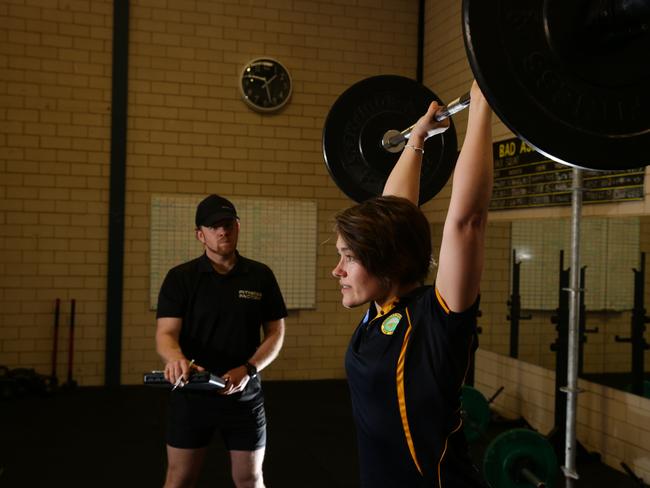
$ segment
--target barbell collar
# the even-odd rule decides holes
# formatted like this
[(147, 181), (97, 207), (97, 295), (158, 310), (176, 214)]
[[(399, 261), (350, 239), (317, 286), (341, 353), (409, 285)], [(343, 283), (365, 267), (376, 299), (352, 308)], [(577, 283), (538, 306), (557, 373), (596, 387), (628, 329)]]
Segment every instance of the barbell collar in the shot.
[(565, 466), (561, 466), (561, 469), (565, 477), (565, 478), (569, 478), (577, 480), (579, 479), (579, 475), (576, 471), (569, 468)]
[(580, 388), (569, 388), (568, 386), (564, 386), (559, 388), (560, 391), (566, 393), (581, 393), (585, 390), (584, 389)]
[[(387, 151), (396, 152), (402, 150), (406, 142), (410, 137), (415, 124), (400, 132), (393, 130), (387, 131), (382, 140), (382, 145)], [(435, 120), (439, 122), (448, 118), (469, 106), (471, 98), (469, 92), (466, 93), (439, 109), (434, 116)], [(438, 128), (428, 132), (425, 140), (435, 134), (440, 133)]]

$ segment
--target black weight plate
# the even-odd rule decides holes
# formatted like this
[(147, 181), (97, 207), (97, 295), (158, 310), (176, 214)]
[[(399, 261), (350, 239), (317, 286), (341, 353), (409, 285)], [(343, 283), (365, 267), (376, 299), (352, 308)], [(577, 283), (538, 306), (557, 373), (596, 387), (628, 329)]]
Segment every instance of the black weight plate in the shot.
[[(411, 79), (395, 75), (381, 75), (361, 80), (346, 90), (334, 103), (326, 119), (323, 131), (323, 154), (328, 171), (336, 184), (347, 196), (359, 202), (381, 194), (385, 183), (400, 154), (386, 151), (382, 146), (382, 138), (388, 130), (402, 131), (415, 123), (425, 112), (432, 101), (442, 102), (432, 91)], [(453, 121), (450, 128), (443, 134), (428, 138), (425, 142), (420, 188), (420, 204), (432, 199), (445, 185), (454, 168), (457, 155), (457, 140)]]
[(463, 28), (467, 55), (475, 77), (493, 110), (509, 128), (541, 153), (556, 161), (573, 166), (597, 170), (629, 169), (643, 166), (650, 163), (650, 7), (648, 0), (632, 2), (606, 2), (591, 0), (463, 0)]

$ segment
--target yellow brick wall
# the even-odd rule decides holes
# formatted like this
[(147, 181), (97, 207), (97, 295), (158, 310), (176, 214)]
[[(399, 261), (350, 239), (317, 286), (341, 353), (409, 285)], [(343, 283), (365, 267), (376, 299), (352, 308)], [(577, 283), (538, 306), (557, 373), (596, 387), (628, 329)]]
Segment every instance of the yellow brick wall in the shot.
[[(352, 204), (329, 179), (321, 152), (321, 132), (328, 109), (342, 91), (361, 78), (389, 72), (414, 77), (417, 51), (417, 3), (406, 0), (387, 3), (378, 9), (375, 1), (327, 1), (227, 2), (178, 0), (165, 2), (131, 1), (129, 65), (122, 382), (139, 384), (142, 372), (160, 366), (153, 347), (154, 313), (148, 309), (149, 239), (149, 201), (153, 193), (205, 194), (215, 192), (234, 197), (254, 196), (316, 200), (318, 210), (317, 309), (291, 312), (287, 322), (287, 339), (281, 356), (264, 375), (276, 379), (343, 377), (342, 360), (349, 334), (362, 312), (343, 310), (337, 285), (329, 273), (336, 261), (331, 229), (335, 212)], [(77, 299), (75, 377), (83, 385), (103, 384), (107, 261), (112, 29), (112, 1), (23, 1), (5, 1), (0, 7), (1, 26), (2, 163), (0, 222), (2, 287), (0, 298), (0, 364), (33, 368), (49, 374), (54, 298), (62, 298), (59, 375), (64, 375), (69, 299)], [(250, 110), (241, 100), (237, 86), (241, 69), (249, 59), (267, 55), (281, 60), (293, 76), (294, 90), (290, 104), (278, 115), (261, 115)]]
[(107, 220), (107, 200), (110, 129), (112, 5), (109, 1), (74, 2), (6, 0), (0, 6), (0, 63), (2, 67), (0, 86), (2, 135), (0, 233), (1, 264), (0, 293), (0, 363), (13, 367), (35, 367), (42, 373), (50, 373), (55, 298), (62, 298), (59, 375), (64, 377), (70, 300), (77, 299), (75, 373), (86, 384), (100, 384), (103, 373)]

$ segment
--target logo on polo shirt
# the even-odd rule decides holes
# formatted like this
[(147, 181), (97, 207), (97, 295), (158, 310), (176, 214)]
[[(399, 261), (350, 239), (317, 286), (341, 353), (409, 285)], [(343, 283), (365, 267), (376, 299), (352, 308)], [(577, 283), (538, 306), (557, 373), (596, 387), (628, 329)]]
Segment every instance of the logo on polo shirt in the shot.
[(388, 317), (384, 320), (381, 326), (381, 330), (383, 334), (388, 335), (392, 335), (394, 332), (397, 326), (401, 320), (402, 316), (400, 313), (394, 313)]
[(239, 290), (239, 298), (245, 299), (256, 300), (261, 300), (262, 298), (262, 294), (261, 292), (245, 290)]

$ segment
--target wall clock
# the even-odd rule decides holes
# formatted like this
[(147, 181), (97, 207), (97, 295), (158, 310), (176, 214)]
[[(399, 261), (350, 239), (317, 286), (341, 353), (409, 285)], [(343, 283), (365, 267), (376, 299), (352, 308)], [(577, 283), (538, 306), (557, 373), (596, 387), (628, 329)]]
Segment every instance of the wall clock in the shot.
[(260, 112), (273, 112), (279, 110), (289, 101), (292, 91), (292, 81), (288, 70), (277, 60), (270, 58), (256, 58), (247, 63), (242, 71), (240, 78), (240, 88), (243, 100), (253, 109)]

